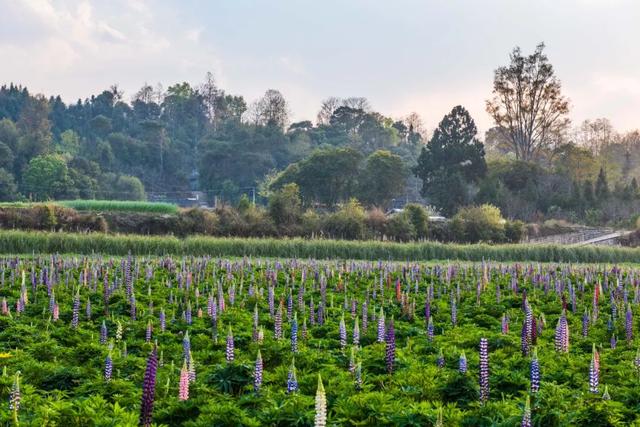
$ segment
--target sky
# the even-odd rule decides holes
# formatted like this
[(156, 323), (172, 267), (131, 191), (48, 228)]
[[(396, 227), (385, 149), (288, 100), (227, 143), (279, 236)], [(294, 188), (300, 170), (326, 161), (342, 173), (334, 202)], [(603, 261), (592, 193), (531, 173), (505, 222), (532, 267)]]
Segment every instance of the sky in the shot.
[(606, 116), (619, 131), (640, 128), (640, 0), (283, 0), (74, 0), (0, 0), (0, 83), (20, 83), (32, 92), (61, 96), (67, 103), (91, 96), (117, 83), (127, 100), (146, 82), (166, 86), (183, 81), (198, 85), (209, 70), (227, 93), (243, 95), (250, 103), (269, 89), (279, 89), (288, 100), (293, 120), (315, 119), (322, 98), (360, 96), (368, 98), (374, 110), (397, 119), (413, 111), (420, 113), (427, 128), (433, 128), (453, 106), (461, 104), (469, 110), (482, 132), (493, 124), (485, 109), (485, 100), (491, 97), (493, 70), (508, 63), (509, 52), (517, 45), (528, 55), (541, 41), (572, 105), (571, 118), (575, 123)]

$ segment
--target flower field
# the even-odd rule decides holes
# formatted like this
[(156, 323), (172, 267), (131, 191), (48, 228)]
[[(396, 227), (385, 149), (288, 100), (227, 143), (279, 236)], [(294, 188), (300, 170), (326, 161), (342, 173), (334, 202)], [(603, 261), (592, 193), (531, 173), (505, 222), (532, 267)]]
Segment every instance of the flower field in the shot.
[(640, 287), (640, 270), (625, 266), (519, 263), (412, 263), (192, 257), (89, 257), (52, 255), (33, 258), (0, 258), (0, 393), (5, 404), (0, 405), (0, 422), (4, 425), (43, 426), (133, 426), (137, 425), (198, 426), (304, 426), (308, 425), (491, 426), (640, 425), (640, 354), (638, 350)]

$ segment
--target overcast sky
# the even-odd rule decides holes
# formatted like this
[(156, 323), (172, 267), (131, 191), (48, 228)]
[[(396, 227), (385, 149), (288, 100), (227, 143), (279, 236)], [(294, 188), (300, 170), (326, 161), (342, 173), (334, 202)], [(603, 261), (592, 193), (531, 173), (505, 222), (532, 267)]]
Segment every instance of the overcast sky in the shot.
[(430, 129), (455, 105), (461, 104), (468, 108), (482, 131), (492, 124), (484, 109), (484, 102), (490, 95), (494, 68), (507, 63), (509, 50), (519, 45), (528, 55), (541, 40), (571, 102), (573, 122), (607, 116), (618, 130), (640, 128), (640, 1), (634, 0), (318, 0), (215, 0), (126, 0), (82, 1), (60, 0), (0, 0), (0, 83), (17, 82), (35, 92), (61, 95), (66, 102), (98, 93), (116, 82), (128, 98), (145, 83), (169, 85), (183, 80), (198, 85), (208, 70), (213, 72), (220, 86), (230, 93), (242, 95), (250, 102), (270, 88), (279, 89), (289, 101), (294, 120), (314, 119), (321, 100), (329, 96), (367, 96), (375, 110), (396, 118), (417, 111)]

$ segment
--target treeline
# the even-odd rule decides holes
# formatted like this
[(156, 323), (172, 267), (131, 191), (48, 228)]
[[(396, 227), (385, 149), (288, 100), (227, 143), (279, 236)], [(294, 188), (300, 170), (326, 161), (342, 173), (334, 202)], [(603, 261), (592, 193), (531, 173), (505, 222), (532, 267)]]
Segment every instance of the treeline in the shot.
[(59, 97), (46, 98), (12, 84), (0, 88), (0, 200), (53, 200), (82, 198), (140, 200), (160, 194), (171, 201), (192, 190), (202, 191), (210, 204), (215, 201), (236, 205), (242, 193), (250, 193), (265, 206), (273, 193), (295, 182), (304, 208), (333, 213), (356, 197), (365, 208), (387, 210), (400, 202), (416, 201), (450, 218), (464, 207), (492, 204), (507, 218), (535, 222), (553, 218), (592, 225), (604, 224), (626, 226), (634, 224), (640, 211), (640, 196), (637, 179), (640, 174), (640, 131), (618, 133), (605, 118), (572, 126), (568, 119), (569, 103), (562, 93), (560, 83), (541, 45), (531, 54), (525, 55), (517, 48), (511, 52), (509, 64), (496, 68), (492, 95), (485, 105), (495, 124), (481, 139), (473, 119), (463, 106), (455, 106), (429, 135), (417, 113), (394, 119), (373, 110), (365, 98), (325, 98), (314, 121), (291, 122), (289, 105), (282, 93), (271, 89), (253, 104), (218, 87), (210, 73), (201, 84), (178, 83), (165, 89), (145, 85), (127, 101), (117, 87), (68, 105)]

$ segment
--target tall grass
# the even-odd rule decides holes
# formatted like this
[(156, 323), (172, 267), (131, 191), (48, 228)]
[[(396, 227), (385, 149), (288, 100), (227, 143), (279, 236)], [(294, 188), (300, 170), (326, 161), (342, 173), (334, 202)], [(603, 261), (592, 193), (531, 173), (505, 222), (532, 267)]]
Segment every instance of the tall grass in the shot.
[(172, 237), (151, 237), (136, 235), (81, 234), (13, 231), (0, 231), (0, 253), (11, 254), (38, 253), (63, 253), (125, 255), (129, 252), (140, 255), (182, 255), (241, 256), (334, 259), (403, 260), (454, 260), (477, 261), (481, 260), (597, 263), (640, 262), (640, 249), (594, 246), (526, 245), (446, 244), (432, 242), (420, 243), (394, 243), (375, 241), (309, 240), (297, 238), (291, 239), (265, 239), (190, 237), (183, 239)]
[(176, 214), (179, 208), (174, 204), (158, 202), (124, 201), (110, 200), (70, 200), (66, 201), (57, 201), (53, 203), (80, 211), (115, 211), (128, 212), (157, 213)]

